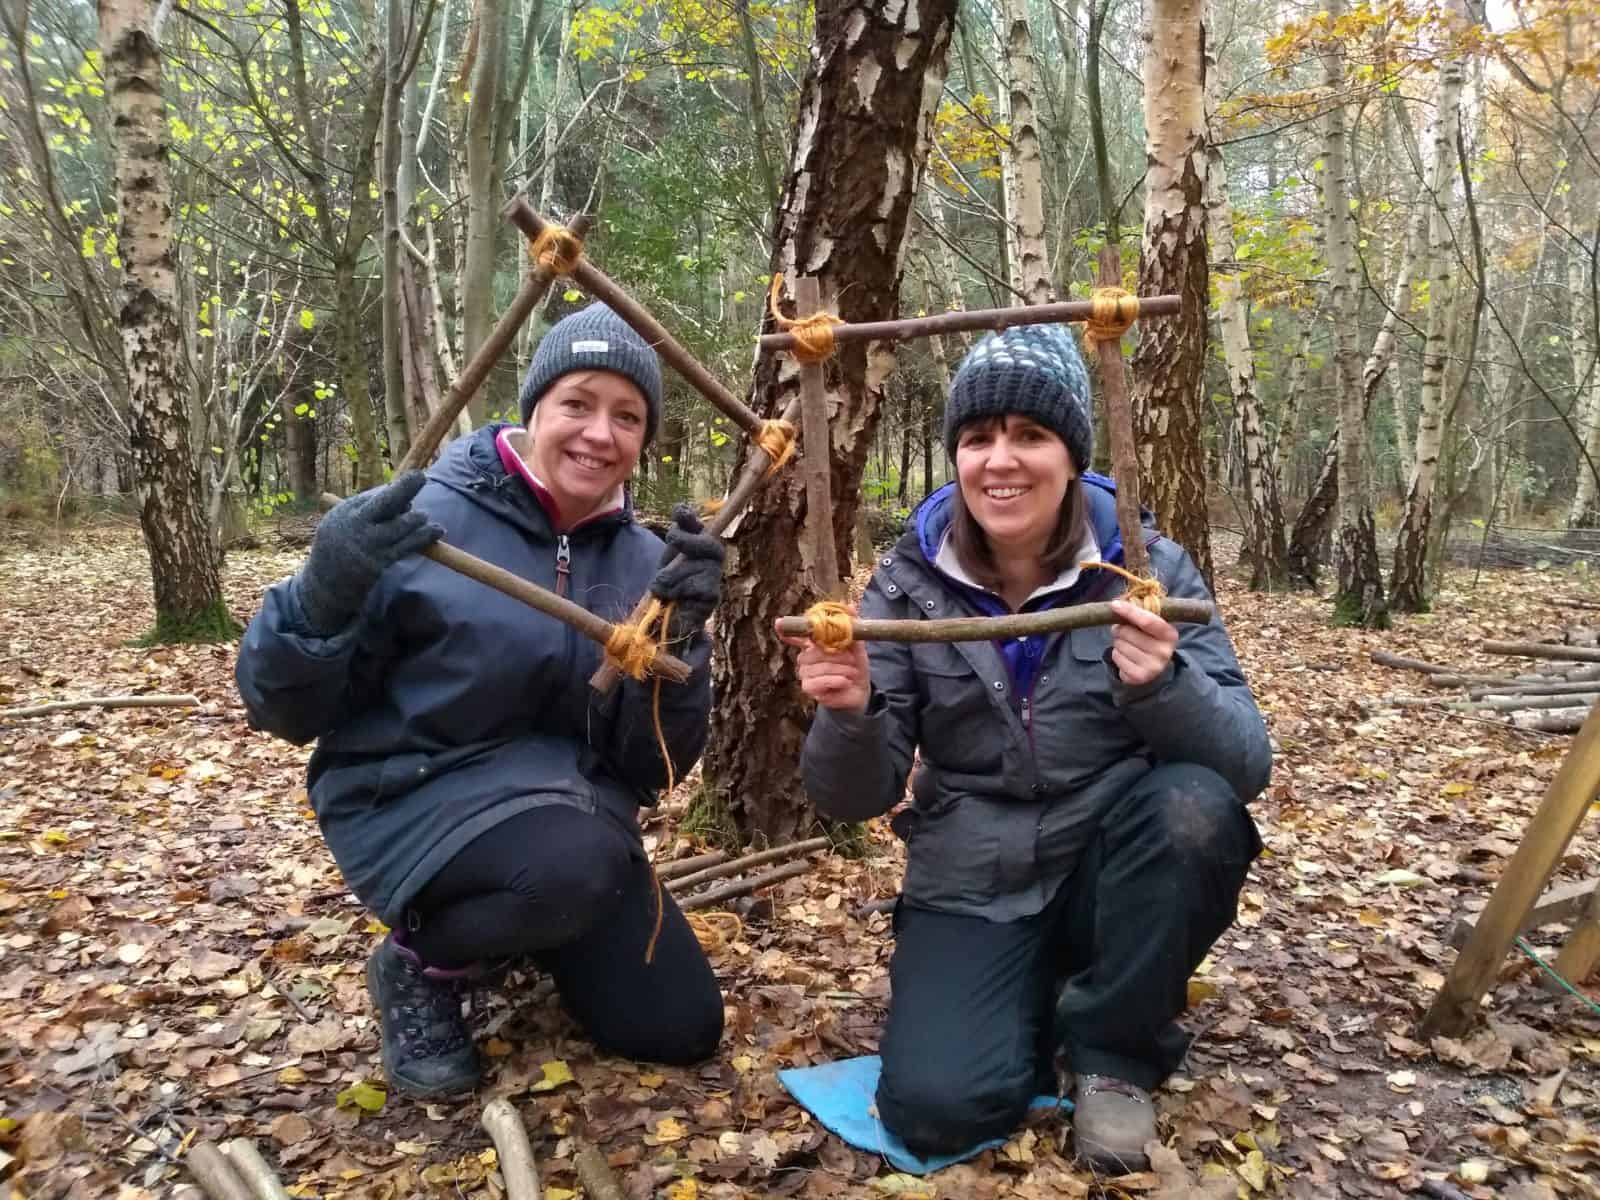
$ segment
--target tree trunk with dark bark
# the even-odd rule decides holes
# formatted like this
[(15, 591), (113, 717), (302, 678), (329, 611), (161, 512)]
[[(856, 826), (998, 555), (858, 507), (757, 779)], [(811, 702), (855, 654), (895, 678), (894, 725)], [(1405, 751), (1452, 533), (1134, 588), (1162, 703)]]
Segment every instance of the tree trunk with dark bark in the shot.
[[(942, 85), (955, 10), (955, 0), (911, 0), (893, 4), (820, 0), (782, 202), (776, 218), (772, 267), (789, 279), (803, 273), (819, 279), (823, 304), (851, 323), (896, 317), (905, 239)], [(819, 596), (811, 595), (803, 476), (791, 466), (762, 490), (744, 516), (729, 554), (723, 602), (717, 613), (714, 675), (717, 703), (705, 765), (707, 787), (748, 836), (787, 841), (813, 824), (797, 772), (810, 713), (797, 684), (793, 653), (774, 637), (773, 618), (802, 611)], [(830, 410), (832, 519), (836, 545), (849, 547), (860, 498), (860, 480), (880, 414), (884, 380), (895, 363), (892, 344), (846, 342), (825, 365)], [(777, 415), (799, 390), (799, 373), (792, 359), (768, 353), (758, 361), (750, 404), (760, 414)], [(848, 574), (842, 559), (823, 575)]]
[(1140, 495), (1166, 533), (1185, 547), (1209, 583), (1212, 575), (1202, 401), (1207, 339), (1208, 272), (1204, 206), (1206, 154), (1204, 6), (1202, 0), (1159, 0), (1152, 11), (1145, 62), (1145, 100), (1147, 139), (1146, 209), (1138, 288), (1142, 295), (1179, 294), (1184, 299), (1181, 315), (1142, 323), (1133, 364), (1135, 433), (1140, 459)]
[(107, 76), (118, 214), (118, 244), (123, 263), (115, 307), (128, 383), (132, 449), (141, 527), (151, 565), (158, 640), (218, 640), (236, 632), (222, 597), (218, 554), (209, 537), (190, 438), (189, 404), (178, 367), (179, 340), (168, 135), (161, 54), (149, 28), (153, 10), (146, 0), (102, 0), (99, 10), (100, 44)]

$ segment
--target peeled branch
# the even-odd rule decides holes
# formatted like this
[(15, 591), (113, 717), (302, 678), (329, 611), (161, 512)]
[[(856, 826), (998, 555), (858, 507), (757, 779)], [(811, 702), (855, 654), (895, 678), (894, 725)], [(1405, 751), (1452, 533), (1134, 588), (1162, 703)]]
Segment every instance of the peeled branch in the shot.
[(253, 1141), (243, 1138), (237, 1138), (223, 1144), (221, 1149), (240, 1178), (244, 1180), (257, 1200), (291, 1200), (290, 1195), (268, 1163), (264, 1159)]
[(496, 1148), (501, 1173), (505, 1183), (508, 1200), (540, 1200), (541, 1190), (534, 1157), (521, 1116), (510, 1102), (502, 1097), (485, 1104), (480, 1123), (489, 1134)]
[(211, 1200), (256, 1200), (251, 1189), (235, 1170), (229, 1159), (210, 1141), (198, 1141), (189, 1148), (183, 1159), (191, 1173)]

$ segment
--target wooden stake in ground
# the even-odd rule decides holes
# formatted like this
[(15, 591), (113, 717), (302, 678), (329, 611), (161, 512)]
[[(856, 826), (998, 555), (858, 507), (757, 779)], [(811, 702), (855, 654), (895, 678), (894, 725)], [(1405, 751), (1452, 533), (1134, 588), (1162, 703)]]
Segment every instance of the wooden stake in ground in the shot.
[[(1125, 367), (1118, 336), (1098, 336), (1093, 339), (1100, 369), (1101, 385), (1116, 488), (1116, 508), (1123, 546), (1124, 565), (1129, 572), (1141, 578), (1149, 577), (1150, 567), (1140, 515), (1139, 470)], [(1121, 288), (1121, 259), (1115, 245), (1107, 244), (1101, 248), (1099, 259), (1099, 286), (1106, 289)]]
[(1421, 1025), (1423, 1035), (1459, 1037), (1473, 1024), (1481, 997), (1491, 984), (1517, 934), (1524, 916), (1540, 895), (1600, 787), (1600, 710), (1598, 706), (1584, 723), (1477, 923), (1470, 941), (1460, 955)]
[[(802, 463), (807, 495), (806, 530), (813, 557), (813, 587), (821, 598), (838, 601), (842, 597), (834, 532), (831, 492), (831, 439), (828, 422), (827, 391), (822, 361), (797, 356), (800, 367), (803, 450)], [(818, 280), (812, 276), (802, 276), (794, 280), (797, 310), (801, 320), (823, 311)]]
[(489, 1134), (495, 1146), (508, 1200), (540, 1200), (541, 1190), (534, 1157), (522, 1118), (509, 1100), (497, 1098), (485, 1104), (480, 1123)]

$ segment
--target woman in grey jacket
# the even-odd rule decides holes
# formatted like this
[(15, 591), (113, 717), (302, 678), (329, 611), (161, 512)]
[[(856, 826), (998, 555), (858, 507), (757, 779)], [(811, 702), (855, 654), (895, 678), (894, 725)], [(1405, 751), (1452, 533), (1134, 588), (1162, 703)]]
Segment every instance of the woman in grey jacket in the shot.
[[(1270, 742), (1221, 623), (1178, 628), (1124, 601), (1114, 601), (1118, 625), (988, 643), (858, 644), (832, 654), (802, 640), (797, 666), (804, 691), (820, 703), (802, 755), (806, 789), (820, 811), (851, 821), (882, 814), (901, 801), (916, 755), (912, 805), (894, 822), (908, 840), (908, 865), (899, 906), (877, 1110), (887, 1125), (917, 1152), (954, 1153), (1012, 1129), (1037, 1091), (1055, 1091), (1058, 1068), (1073, 1073), (1077, 1153), (1102, 1170), (1141, 1170), (1156, 1126), (1149, 1093), (1182, 1059), (1188, 1040), (1174, 1020), (1185, 1010), (1187, 977), (1234, 918), (1237, 897), (1260, 842), (1244, 804), (1266, 787)], [(1087, 374), (1072, 339), (1058, 327), (1033, 325), (987, 336), (960, 366), (946, 409), (945, 438), (958, 478), (919, 505), (907, 535), (881, 559), (861, 605), (861, 616), (908, 620), (1035, 611), (1114, 597), (1123, 587), (1110, 572), (1080, 570), (1082, 561), (1122, 561), (1111, 481), (1088, 473), (1093, 431)], [(1151, 566), (1172, 596), (1211, 598), (1187, 553), (1149, 530)]]
[[(659, 421), (662, 382), (654, 351), (610, 309), (595, 304), (557, 323), (541, 340), (522, 389), (522, 425), (489, 426), (451, 445), (433, 468), (345, 501), (323, 519), (307, 562), (296, 576), (271, 588), (243, 640), (235, 674), (252, 724), (299, 744), (317, 739), (307, 783), (325, 840), (353, 892), (392, 929), (368, 963), (368, 986), (381, 1017), (383, 1066), (392, 1086), (422, 1096), (471, 1090), (481, 1078), (479, 1061), (462, 1014), (461, 987), (495, 961), (525, 956), (550, 973), (568, 1010), (609, 1053), (687, 1063), (715, 1052), (723, 1010), (716, 980), (684, 917), (655, 881), (641, 846), (637, 813), (673, 775), (681, 779), (704, 749), (710, 705), (709, 648), (703, 625), (719, 595), (723, 548), (683, 507), (666, 544), (634, 521), (624, 486)], [(627, 682), (603, 700), (586, 683), (601, 661), (599, 647), (567, 626), (414, 553), (446, 532), (452, 544), (613, 619), (623, 619), (646, 589), (675, 605), (672, 651), (694, 669), (686, 685)]]

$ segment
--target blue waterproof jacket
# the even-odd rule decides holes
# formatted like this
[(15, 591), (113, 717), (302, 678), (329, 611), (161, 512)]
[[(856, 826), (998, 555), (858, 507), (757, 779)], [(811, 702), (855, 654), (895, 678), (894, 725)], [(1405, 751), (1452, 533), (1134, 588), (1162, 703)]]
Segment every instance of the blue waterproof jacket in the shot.
[[(1190, 762), (1214, 769), (1246, 803), (1266, 787), (1272, 752), (1264, 725), (1220, 620), (1183, 626), (1173, 661), (1163, 676), (1139, 688), (1125, 685), (1109, 660), (1111, 629), (1102, 625), (1044, 637), (973, 643), (869, 643), (872, 691), (865, 715), (817, 709), (801, 762), (807, 794), (822, 812), (858, 821), (887, 811), (903, 798), (914, 755), (921, 757), (910, 815), (904, 897), (923, 907), (1006, 922), (1036, 915), (1075, 867), (1107, 807), (1159, 762)], [(949, 519), (952, 484), (932, 494), (914, 513), (908, 533), (879, 560), (860, 607), (862, 618), (910, 620), (997, 614), (1008, 610), (999, 597), (955, 578), (935, 564)], [(1152, 569), (1172, 596), (1212, 599), (1188, 553), (1151, 529), (1147, 537)], [(1111, 480), (1086, 474), (1083, 483), (1091, 529), (1105, 561), (1123, 561)], [(1111, 599), (1126, 589), (1113, 573), (1091, 571), (1028, 600), (1024, 612)]]
[[(235, 673), (251, 724), (301, 745), (316, 738), (307, 787), (327, 844), (353, 892), (388, 924), (398, 925), (418, 891), (466, 844), (521, 811), (557, 803), (608, 816), (638, 837), (637, 808), (652, 803), (668, 779), (654, 725), (655, 684), (627, 681), (603, 699), (587, 683), (601, 661), (601, 647), (563, 623), (419, 555), (388, 568), (349, 627), (328, 638), (307, 631), (291, 579), (271, 587), (244, 636)], [(630, 504), (559, 535), (525, 481), (507, 472), (496, 447), (497, 425), (453, 443), (432, 469), (413, 505), (444, 527), (446, 542), (569, 598), (611, 621), (625, 620), (659, 566), (664, 543), (634, 520)], [(689, 771), (705, 746), (710, 705), (709, 640), (703, 631), (670, 649), (694, 669), (689, 683), (659, 688), (659, 719), (676, 779)]]

